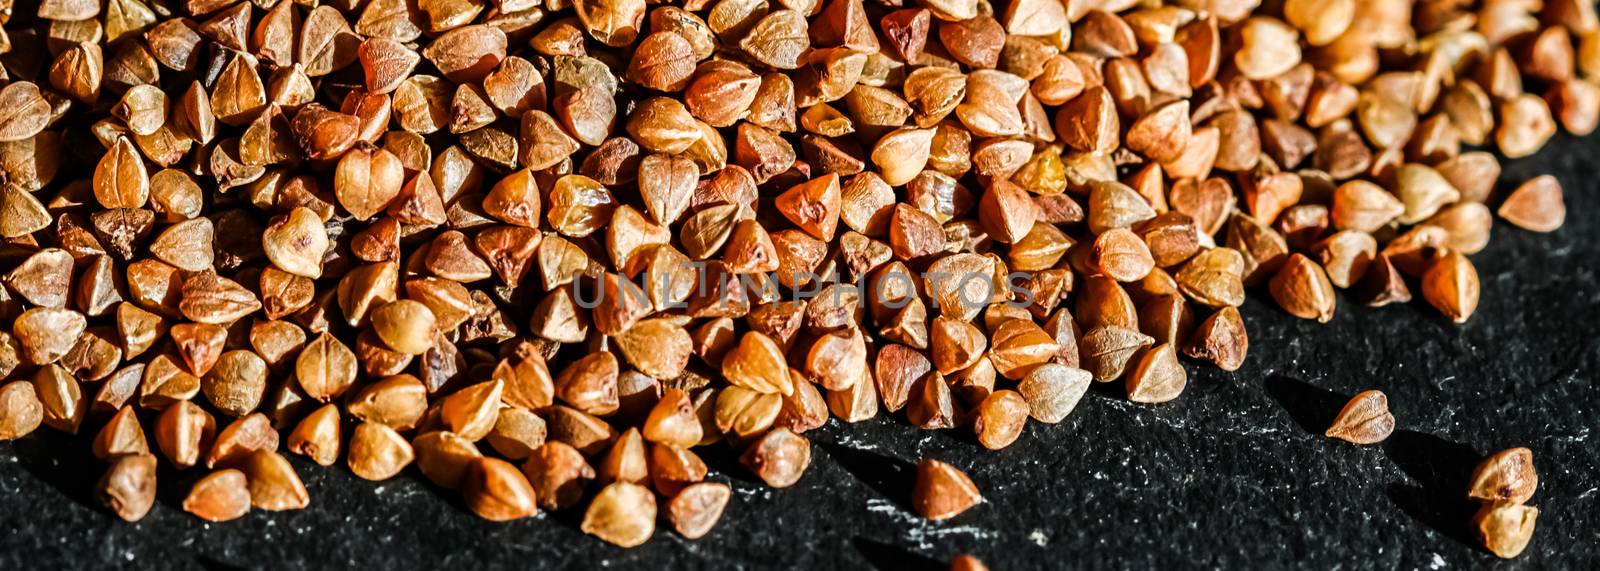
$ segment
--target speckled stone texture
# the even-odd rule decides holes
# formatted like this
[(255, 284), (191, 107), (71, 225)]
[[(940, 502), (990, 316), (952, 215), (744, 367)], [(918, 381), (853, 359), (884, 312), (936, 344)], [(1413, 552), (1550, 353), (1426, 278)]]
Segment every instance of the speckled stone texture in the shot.
[[(294, 459), (313, 497), (310, 510), (276, 514), (257, 511), (237, 522), (209, 525), (180, 511), (179, 502), (197, 474), (162, 473), (157, 507), (139, 524), (126, 524), (91, 503), (88, 491), (103, 468), (89, 456), (87, 441), (45, 432), (0, 447), (0, 569), (87, 568), (421, 568), (698, 569), (714, 568), (941, 569), (955, 553), (973, 553), (997, 570), (1059, 568), (1473, 568), (1499, 561), (1476, 545), (1467, 522), (1474, 507), (1465, 498), (1466, 477), (1482, 455), (1511, 446), (1531, 447), (1542, 482), (1532, 502), (1542, 510), (1532, 545), (1513, 565), (1541, 569), (1600, 569), (1600, 395), (1595, 384), (1600, 357), (1600, 216), (1600, 137), (1580, 140), (1562, 136), (1537, 157), (1507, 164), (1502, 189), (1545, 171), (1556, 175), (1567, 190), (1568, 224), (1553, 235), (1536, 235), (1499, 222), (1489, 249), (1472, 257), (1482, 277), (1483, 303), (1468, 325), (1454, 326), (1422, 303), (1372, 310), (1342, 298), (1334, 321), (1323, 326), (1289, 317), (1255, 291), (1244, 309), (1253, 347), (1245, 367), (1232, 375), (1191, 362), (1189, 389), (1175, 402), (1152, 406), (1127, 403), (1118, 385), (1097, 386), (1064, 423), (1049, 426), (1032, 423), (1013, 447), (987, 453), (964, 431), (925, 432), (885, 417), (848, 427), (835, 421), (813, 433), (813, 465), (794, 488), (772, 491), (755, 484), (728, 450), (708, 454), (717, 478), (737, 490), (725, 517), (709, 537), (689, 542), (663, 528), (641, 549), (620, 550), (577, 531), (578, 513), (549, 514), (510, 524), (481, 522), (414, 474), (381, 485), (359, 480), (342, 466), (325, 469)], [(986, 503), (946, 523), (925, 523), (908, 510), (912, 465), (926, 455), (965, 469), (985, 494)], [(1360, 447), (1320, 436), (1346, 397), (1373, 388), (1386, 391), (1400, 429), (1384, 444)]]

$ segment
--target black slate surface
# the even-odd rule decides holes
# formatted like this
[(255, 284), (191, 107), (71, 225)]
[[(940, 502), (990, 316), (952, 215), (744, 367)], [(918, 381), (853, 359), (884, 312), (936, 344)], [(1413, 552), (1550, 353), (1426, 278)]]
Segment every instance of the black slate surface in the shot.
[[(754, 484), (727, 452), (710, 456), (715, 478), (730, 482), (737, 493), (720, 525), (706, 538), (690, 542), (662, 529), (644, 547), (623, 551), (578, 532), (575, 514), (549, 514), (510, 524), (483, 523), (414, 474), (380, 485), (358, 479), (341, 466), (327, 470), (294, 459), (313, 497), (311, 509), (290, 513), (254, 513), (234, 523), (206, 525), (177, 507), (195, 474), (162, 473), (160, 501), (146, 520), (128, 525), (93, 505), (87, 492), (103, 468), (89, 457), (87, 444), (45, 431), (0, 447), (0, 568), (416, 568), (426, 565), (575, 569), (832, 568), (935, 569), (959, 553), (973, 553), (995, 569), (1197, 567), (1423, 569), (1497, 567), (1592, 569), (1600, 567), (1600, 438), (1595, 381), (1600, 362), (1600, 220), (1589, 214), (1600, 207), (1600, 140), (1559, 137), (1539, 156), (1507, 164), (1502, 190), (1538, 173), (1552, 172), (1567, 188), (1568, 224), (1553, 235), (1532, 234), (1500, 222), (1489, 249), (1472, 257), (1482, 278), (1483, 302), (1471, 322), (1456, 327), (1422, 304), (1368, 310), (1343, 298), (1333, 322), (1322, 326), (1287, 316), (1256, 292), (1244, 308), (1252, 346), (1246, 366), (1232, 375), (1190, 362), (1190, 386), (1180, 400), (1155, 406), (1130, 404), (1112, 387), (1098, 387), (1061, 425), (1030, 424), (1016, 445), (988, 453), (961, 431), (925, 432), (884, 417), (856, 425), (831, 424), (813, 433), (813, 465), (796, 487), (773, 491)], [(1518, 560), (1503, 563), (1476, 546), (1467, 525), (1473, 506), (1464, 499), (1465, 479), (1481, 455), (1511, 446), (1531, 447), (1542, 482), (1532, 502), (1542, 510), (1531, 548)], [(923, 522), (908, 510), (912, 464), (926, 455), (964, 468), (986, 495), (986, 503), (946, 523)], [(1362, 448), (1325, 438), (1320, 433), (1347, 396), (1371, 387), (1386, 391), (1401, 428), (1384, 444)]]

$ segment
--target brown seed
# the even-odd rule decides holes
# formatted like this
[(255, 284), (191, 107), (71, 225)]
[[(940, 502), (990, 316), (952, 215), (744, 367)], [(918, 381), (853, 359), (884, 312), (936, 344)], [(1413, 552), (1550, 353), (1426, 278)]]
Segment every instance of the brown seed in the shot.
[(1150, 250), (1145, 241), (1131, 231), (1125, 228), (1113, 228), (1097, 236), (1093, 244), (1091, 262), (1101, 273), (1118, 281), (1131, 282), (1143, 279), (1154, 268), (1155, 263)]
[(1313, 0), (1291, 0), (1284, 3), (1284, 17), (1305, 35), (1306, 42), (1314, 46), (1323, 46), (1332, 42), (1349, 28), (1358, 9), (1357, 3), (1351, 0), (1337, 0), (1330, 2), (1320, 2)]
[[(974, 410), (973, 429), (980, 443), (988, 449), (997, 450), (1004, 448), (1015, 442), (1020, 435), (1032, 410), (1029, 399), (1026, 394), (1008, 390), (1000, 390), (990, 394), (982, 400)], [(1033, 399), (1047, 404), (1059, 394), (1044, 394), (1056, 387), (1039, 387), (1037, 383), (1030, 389), (1034, 394)], [(1025, 384), (1039, 372), (1037, 368), (1018, 388), (1019, 392)], [(1085, 375), (1083, 386), (1087, 388), (1088, 380)]]
[(593, 499), (585, 513), (581, 526), (584, 532), (620, 547), (635, 547), (648, 541), (655, 531), (656, 503), (654, 495), (646, 487), (626, 482), (616, 482), (605, 487)]
[(1269, 226), (1255, 218), (1238, 215), (1230, 217), (1225, 244), (1245, 254), (1248, 268), (1246, 279), (1252, 285), (1264, 280), (1270, 272), (1281, 266), (1290, 250), (1311, 250), (1311, 242), (1323, 236), (1330, 228), (1328, 207), (1318, 204), (1302, 204), (1291, 206), (1278, 216), (1276, 224)]
[(1286, 312), (1304, 319), (1314, 319), (1323, 324), (1332, 319), (1336, 304), (1333, 288), (1321, 266), (1300, 254), (1293, 254), (1272, 279), (1268, 287), (1273, 297)]
[(370, 422), (364, 422), (353, 429), (349, 445), (349, 452), (346, 458), (351, 471), (361, 478), (373, 481), (380, 481), (388, 479), (396, 475), (414, 460), (414, 453), (411, 445), (394, 429), (386, 425)]
[(1046, 223), (1036, 223), (1031, 231), (1020, 241), (1012, 244), (1008, 252), (1008, 261), (1012, 270), (1036, 272), (1051, 269), (1075, 244), (1074, 240), (1055, 226), (1057, 222), (1049, 220), (1039, 220)]
[(8, 184), (0, 186), (0, 237), (15, 238), (27, 235), (47, 227), (52, 218), (40, 201), (20, 185)]
[(250, 345), (273, 371), (281, 370), (287, 363), (287, 358), (300, 350), (305, 345), (305, 331), (298, 326), (284, 321), (269, 321), (265, 320), (252, 323), (250, 335)]
[(506, 408), (501, 411), (494, 429), (486, 438), (490, 445), (498, 452), (510, 460), (525, 460), (538, 448), (544, 444), (547, 433), (547, 427), (544, 419), (529, 411), (518, 408)]
[(847, 389), (827, 392), (826, 399), (829, 411), (835, 416), (846, 422), (859, 422), (876, 416), (879, 410), (879, 397), (872, 375), (863, 369), (860, 377)]
[(940, 375), (924, 375), (913, 384), (910, 390), (910, 399), (907, 404), (906, 411), (907, 419), (915, 426), (927, 430), (950, 428), (955, 426), (955, 410), (949, 385)]
[(1411, 293), (1401, 273), (1387, 254), (1379, 253), (1370, 265), (1365, 275), (1355, 289), (1359, 297), (1370, 306), (1379, 307), (1393, 303), (1404, 303), (1410, 301)]
[[(1037, 421), (1047, 424), (1055, 424), (1066, 418), (1078, 404), (1090, 387), (1093, 376), (1087, 371), (1056, 363), (1048, 363), (1032, 370), (1015, 387), (1026, 402), (1026, 413)], [(988, 405), (979, 405), (979, 409), (986, 409)], [(995, 396), (1006, 391), (1001, 389)]]
[(1566, 211), (1560, 183), (1553, 176), (1543, 175), (1530, 180), (1518, 186), (1506, 199), (1498, 209), (1497, 214), (1518, 227), (1537, 232), (1548, 233), (1560, 228), (1565, 221)]
[(420, 302), (411, 300), (396, 300), (375, 309), (371, 316), (372, 327), (388, 347), (402, 353), (420, 355), (432, 347), (435, 331), (435, 316), (428, 306)]
[(454, 490), (460, 488), (470, 465), (483, 456), (471, 441), (449, 431), (433, 431), (417, 436), (412, 443), (416, 464), (421, 472), (432, 482), (442, 488)]
[(1193, 301), (1212, 307), (1237, 306), (1243, 303), (1244, 295), (1242, 279), (1245, 265), (1243, 256), (1236, 250), (1229, 248), (1211, 248), (1198, 254), (1184, 264), (1174, 276), (1182, 292)]
[(731, 496), (731, 489), (728, 485), (717, 482), (701, 482), (683, 488), (669, 500), (666, 507), (667, 519), (678, 533), (688, 539), (697, 539), (708, 534), (720, 519)]
[(757, 101), (762, 83), (761, 78), (746, 67), (732, 62), (713, 60), (702, 65), (697, 70), (691, 63), (690, 70), (693, 74), (684, 94), (684, 101), (691, 114), (714, 127), (728, 127), (734, 125), (744, 115), (752, 110), (752, 105)]
[(70, 350), (87, 326), (87, 321), (83, 315), (71, 310), (39, 307), (30, 309), (17, 316), (12, 324), (12, 333), (30, 362), (37, 365), (43, 365), (55, 362), (61, 358)]
[(155, 456), (134, 454), (121, 456), (115, 459), (96, 487), (96, 497), (104, 505), (125, 521), (134, 522), (141, 520), (153, 508), (156, 492), (156, 461)]
[(991, 17), (981, 16), (976, 18), (955, 22), (941, 22), (937, 33), (941, 42), (954, 59), (975, 68), (993, 68), (998, 63), (1006, 36), (1004, 28)]
[(201, 390), (212, 405), (230, 415), (241, 416), (255, 410), (265, 394), (267, 379), (267, 363), (255, 353), (247, 350), (236, 350), (223, 353), (216, 363), (201, 381)]
[(159, 449), (169, 461), (180, 468), (188, 468), (200, 462), (203, 453), (211, 448), (216, 429), (216, 424), (212, 416), (198, 406), (184, 400), (167, 407), (157, 419), (155, 427), (155, 439)]
[(321, 276), (323, 259), (329, 247), (328, 235), (320, 218), (310, 210), (303, 207), (297, 207), (286, 216), (277, 220), (267, 228), (262, 237), (262, 245), (266, 255), (277, 268), (294, 275), (315, 279)]
[(1200, 324), (1192, 334), (1183, 352), (1188, 356), (1211, 361), (1224, 371), (1235, 371), (1241, 366), (1248, 352), (1249, 343), (1246, 328), (1236, 307), (1223, 307)]
[(65, 306), (72, 283), (72, 275), (74, 262), (72, 254), (65, 250), (54, 248), (48, 248), (32, 254), (0, 279), (25, 300), (35, 305), (47, 307), (60, 308)]
[(612, 414), (619, 406), (619, 366), (617, 358), (610, 352), (591, 353), (575, 362), (562, 372), (554, 381), (555, 398), (589, 414)]
[(346, 397), (345, 405), (351, 416), (364, 421), (386, 425), (398, 430), (405, 430), (414, 427), (423, 415), (428, 403), (426, 387), (414, 376), (403, 374), (389, 377), (364, 385)]
[(1529, 449), (1518, 447), (1504, 450), (1494, 453), (1479, 463), (1471, 477), (1468, 493), (1468, 497), (1487, 502), (1507, 502), (1515, 504), (1523, 504), (1532, 497), (1537, 488), (1539, 478), (1533, 467), (1532, 453)]
[(1009, 379), (1021, 379), (1036, 366), (1043, 364), (1055, 356), (1059, 348), (1054, 339), (1047, 334), (1029, 319), (1013, 319), (1001, 323), (992, 333), (989, 358), (999, 373)]
[(998, 297), (997, 292), (999, 288), (994, 282), (993, 276), (997, 271), (994, 258), (975, 254), (963, 253), (944, 257), (928, 266), (925, 276), (927, 295), (939, 311), (968, 321), (977, 316), (983, 308)]
[(172, 326), (168, 335), (173, 339), (177, 352), (188, 372), (195, 373), (184, 379), (185, 396), (191, 396), (199, 387), (199, 377), (209, 372), (221, 355), (227, 336), (227, 330), (218, 325), (187, 323)]
[(1175, 161), (1182, 157), (1189, 143), (1192, 131), (1190, 120), (1190, 107), (1188, 101), (1180, 100), (1151, 110), (1132, 124), (1126, 136), (1126, 144), (1129, 149), (1139, 153), (1158, 163), (1166, 163)]
[(334, 188), (339, 204), (358, 220), (366, 220), (383, 211), (399, 195), (404, 183), (404, 169), (398, 157), (387, 150), (359, 144), (340, 157), (335, 171)]
[(1383, 392), (1376, 390), (1368, 390), (1357, 394), (1349, 400), (1339, 412), (1326, 432), (1326, 436), (1343, 440), (1356, 444), (1373, 444), (1383, 441), (1392, 433), (1395, 427), (1395, 417), (1389, 412), (1387, 397)]
[(611, 425), (599, 419), (569, 406), (556, 405), (546, 409), (544, 416), (549, 426), (549, 440), (561, 441), (578, 449), (589, 456), (600, 453), (616, 438), (616, 430), (611, 429)]
[(326, 402), (341, 395), (355, 383), (357, 371), (356, 355), (343, 343), (328, 333), (324, 333), (307, 345), (296, 360), (295, 367), (296, 377), (301, 388), (311, 397)]
[(45, 365), (34, 374), (34, 392), (45, 411), (43, 422), (53, 429), (68, 433), (76, 433), (88, 411), (88, 404), (77, 382), (65, 369), (58, 365)]
[[(139, 153), (130, 138), (120, 138), (97, 164), (94, 175), (94, 189), (97, 200), (104, 208), (142, 208), (147, 201), (150, 193), (150, 180), (148, 172)], [(0, 91), (0, 97), (5, 93)]]
[(842, 390), (857, 380), (859, 371), (864, 370), (867, 360), (867, 349), (864, 335), (857, 329), (851, 329), (832, 332), (819, 338), (807, 354), (805, 366), (808, 373), (826, 388), (833, 390)]
[(1114, 228), (1130, 228), (1140, 223), (1154, 218), (1157, 214), (1147, 201), (1132, 188), (1116, 182), (1096, 182), (1091, 187), (1088, 208), (1088, 221), (1091, 232), (1101, 233)]
[[(79, 101), (92, 105), (99, 98), (105, 69), (101, 47), (94, 43), (79, 43), (56, 56), (50, 67), (48, 76), (51, 86)], [(87, 16), (78, 18), (61, 18), (69, 21), (84, 20)]]
[[(958, 117), (965, 116), (965, 121), (985, 132), (1015, 132), (1020, 130), (1020, 114), (1005, 107), (1005, 103), (1015, 103), (1018, 94), (1009, 87), (1015, 84), (1014, 80), (1007, 79), (992, 87), (980, 90), (970, 103), (965, 102), (968, 78), (954, 69), (930, 66), (916, 70), (907, 76), (903, 90), (906, 104), (910, 106), (917, 126), (924, 128), (933, 126), (959, 109)], [(953, 131), (970, 137), (970, 131), (962, 129)], [(838, 116), (847, 124), (852, 120), (848, 117)], [(985, 74), (979, 78), (1001, 78)], [(836, 136), (843, 133), (821, 133)], [(971, 160), (966, 156), (962, 160)]]
[(1448, 235), (1445, 246), (1453, 250), (1460, 251), (1465, 254), (1474, 254), (1485, 248), (1488, 244), (1494, 216), (1485, 205), (1475, 202), (1460, 202), (1441, 209), (1433, 216), (1427, 219), (1424, 223), (1444, 229)]
[(538, 505), (548, 510), (559, 510), (576, 505), (584, 494), (584, 489), (596, 476), (595, 472), (576, 448), (558, 441), (548, 441), (530, 455), (522, 469), (537, 492)]
[(232, 323), (261, 309), (261, 304), (254, 294), (236, 282), (219, 276), (212, 272), (203, 272), (183, 281), (179, 309), (187, 318), (198, 323), (218, 325)]
[(337, 461), (342, 449), (340, 416), (337, 405), (327, 404), (308, 415), (288, 434), (285, 447), (288, 451), (303, 455), (322, 466), (331, 466)]
[(1442, 313), (1456, 323), (1464, 323), (1477, 309), (1480, 290), (1478, 274), (1472, 263), (1462, 253), (1455, 251), (1447, 251), (1429, 263), (1422, 277), (1422, 295), (1427, 301)]
[(1143, 403), (1157, 403), (1170, 401), (1180, 395), (1187, 383), (1187, 373), (1177, 358), (1177, 351), (1171, 344), (1163, 343), (1144, 352), (1129, 373), (1126, 382), (1130, 400)]
[(951, 571), (988, 571), (988, 567), (975, 557), (967, 554), (961, 554), (951, 561)]
[(1074, 35), (1073, 47), (1078, 50), (1087, 52), (1101, 58), (1113, 58), (1131, 55), (1136, 49), (1134, 31), (1124, 19), (1106, 10), (1092, 9), (1084, 13), (1079, 23), (1083, 30)]
[(497, 27), (485, 25), (472, 25), (453, 29), (440, 36), (422, 50), (422, 55), (430, 60), (450, 80), (463, 83), (479, 82), (492, 71), (505, 56), (507, 44), (506, 34)]
[(701, 428), (695, 417), (692, 404), (687, 393), (678, 389), (668, 389), (652, 409), (644, 425), (643, 436), (651, 442), (670, 444), (687, 448), (699, 442), (702, 436)]
[(440, 405), (440, 418), (449, 430), (471, 441), (476, 441), (487, 435), (492, 429), (496, 421), (504, 386), (503, 381), (495, 380), (464, 388), (444, 399)]
[(1419, 222), (1431, 216), (1442, 207), (1460, 199), (1460, 193), (1437, 171), (1424, 165), (1414, 164), (1407, 164), (1400, 167), (1396, 173), (1396, 187), (1394, 193), (1404, 207), (1403, 213), (1397, 218), (1401, 223), (1408, 224)]
[(771, 427), (781, 412), (782, 398), (775, 394), (764, 394), (741, 387), (733, 386), (721, 390), (717, 395), (714, 415), (718, 431), (730, 436), (749, 437), (759, 434)]
[(0, 387), (0, 441), (14, 440), (32, 433), (43, 421), (46, 411), (38, 398), (33, 384), (26, 381), (12, 381)]
[(139, 386), (139, 403), (142, 408), (163, 409), (179, 401), (189, 401), (202, 389), (200, 379), (182, 368), (176, 357), (168, 354), (161, 354), (152, 359), (143, 372)]
[(363, 41), (358, 49), (358, 57), (364, 71), (365, 87), (369, 92), (381, 94), (393, 92), (410, 75), (422, 57), (403, 43), (388, 38), (374, 37)]
[(1351, 181), (1341, 185), (1335, 190), (1331, 214), (1332, 222), (1336, 228), (1372, 233), (1405, 213), (1405, 206), (1398, 198), (1374, 184), (1364, 181)]
[(616, 439), (602, 458), (596, 469), (598, 481), (604, 484), (614, 482), (644, 483), (649, 477), (648, 455), (642, 437), (637, 429), (630, 428)]
[(21, 141), (29, 139), (40, 133), (48, 126), (51, 116), (50, 103), (43, 97), (37, 84), (25, 81), (16, 81), (0, 89), (0, 131), (0, 141)]
[(183, 501), (182, 506), (184, 510), (202, 519), (213, 522), (224, 522), (240, 518), (247, 514), (251, 508), (251, 499), (246, 476), (242, 471), (235, 469), (224, 469), (211, 473), (197, 481)]
[(1499, 557), (1507, 559), (1514, 558), (1521, 554), (1526, 548), (1531, 539), (1539, 512), (1537, 508), (1512, 502), (1492, 501), (1483, 504), (1473, 518), (1480, 540), (1489, 551)]
[(805, 379), (802, 372), (791, 370), (791, 376), (795, 377), (795, 393), (782, 399), (783, 405), (775, 424), (788, 428), (793, 432), (800, 433), (819, 428), (827, 422), (829, 415), (823, 389)]
[[(968, 322), (942, 316), (934, 319), (930, 328), (930, 348), (934, 364), (939, 373), (947, 375), (971, 366), (983, 356), (988, 347), (988, 340), (980, 329)], [(865, 355), (864, 345), (862, 349), (863, 359)]]
[(113, 460), (117, 457), (130, 454), (151, 454), (146, 438), (132, 407), (125, 406), (120, 409), (97, 435), (92, 446), (92, 451), (96, 458), (103, 460)]
[(1081, 151), (1108, 153), (1118, 147), (1120, 124), (1115, 105), (1110, 92), (1102, 86), (1096, 86), (1085, 91), (1061, 107), (1055, 118), (1055, 128), (1063, 143)]
[(287, 459), (273, 451), (261, 450), (248, 455), (241, 469), (247, 477), (252, 507), (269, 511), (279, 511), (303, 509), (309, 504), (310, 498), (301, 480)]
[(1256, 80), (1272, 78), (1288, 71), (1300, 62), (1301, 56), (1297, 31), (1281, 21), (1266, 16), (1255, 16), (1245, 21), (1240, 27), (1241, 47), (1233, 56), (1234, 65), (1245, 77)]
[(1600, 123), (1600, 90), (1593, 84), (1582, 80), (1568, 79), (1548, 88), (1544, 97), (1562, 126), (1570, 133), (1581, 136), (1591, 134)]
[(206, 218), (197, 218), (174, 224), (158, 234), (150, 244), (150, 251), (155, 257), (184, 271), (197, 272), (211, 269), (215, 258), (213, 247), (214, 226), (211, 220)]
[(695, 59), (693, 48), (683, 35), (669, 31), (652, 33), (644, 38), (637, 47), (625, 73), (625, 77), (651, 89), (669, 92), (681, 91), (687, 84), (695, 69)]
[(1349, 288), (1360, 282), (1367, 272), (1373, 259), (1377, 256), (1377, 242), (1371, 235), (1359, 231), (1344, 230), (1336, 233), (1313, 245), (1312, 252), (1317, 261), (1326, 269), (1331, 283), (1339, 288)]
[(1107, 382), (1120, 378), (1136, 354), (1155, 343), (1152, 338), (1130, 328), (1114, 325), (1096, 327), (1086, 332), (1080, 342), (1082, 362), (1085, 370), (1089, 371), (1097, 382)]
[[(1194, 328), (1194, 315), (1184, 298), (1175, 292), (1175, 284), (1171, 284), (1170, 291), (1150, 292), (1140, 292), (1148, 298), (1139, 308), (1139, 326), (1140, 330), (1156, 339), (1157, 343), (1179, 344)], [(1167, 289), (1168, 285), (1159, 285), (1151, 284), (1155, 288)]]
[(1541, 148), (1554, 134), (1557, 127), (1548, 105), (1542, 98), (1529, 94), (1521, 94), (1504, 101), (1500, 107), (1501, 122), (1495, 132), (1495, 141), (1502, 153), (1508, 158), (1521, 158), (1532, 154)]
[(301, 29), (302, 39), (296, 50), (295, 59), (305, 65), (307, 76), (322, 76), (349, 65), (357, 59), (360, 39), (354, 35), (344, 15), (330, 6), (319, 6), (308, 14)]
[(744, 335), (737, 346), (732, 349), (722, 361), (722, 373), (732, 384), (763, 393), (773, 393), (790, 394), (793, 389), (782, 347), (770, 337), (759, 332), (751, 331)]
[(967, 475), (949, 464), (924, 457), (918, 464), (915, 487), (912, 492), (912, 503), (918, 514), (929, 520), (938, 521), (952, 518), (968, 510), (982, 502), (982, 497), (977, 487)]
[(769, 486), (775, 488), (784, 488), (793, 485), (804, 473), (810, 462), (810, 442), (805, 438), (795, 434), (786, 428), (778, 427), (770, 430), (763, 436), (751, 443), (740, 458), (742, 464), (753, 472)]

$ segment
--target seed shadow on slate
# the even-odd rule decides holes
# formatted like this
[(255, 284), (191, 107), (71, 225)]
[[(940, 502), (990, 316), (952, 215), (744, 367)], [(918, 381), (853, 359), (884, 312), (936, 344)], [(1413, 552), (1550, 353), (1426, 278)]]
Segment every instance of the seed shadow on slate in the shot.
[(67, 498), (92, 510), (103, 512), (104, 508), (94, 499), (94, 491), (99, 478), (106, 468), (95, 459), (77, 437), (53, 430), (36, 430), (30, 436), (12, 442), (18, 463), (33, 477), (45, 483)]
[[(1089, 392), (1105, 398), (1117, 401), (1128, 401), (1128, 393), (1125, 382), (1120, 382), (1120, 376), (1118, 380), (1109, 382), (1096, 382), (1092, 381), (1088, 390)], [(1129, 368), (1131, 371), (1132, 365), (1130, 362)]]
[(248, 568), (224, 562), (208, 556), (201, 555), (196, 557), (195, 561), (200, 568), (209, 571), (244, 571)]
[(853, 538), (852, 542), (856, 549), (874, 568), (884, 571), (939, 571), (948, 568), (948, 565), (916, 552), (868, 538), (859, 536)]
[[(546, 515), (547, 520), (561, 526), (569, 529), (578, 534), (583, 535), (582, 524), (586, 511), (582, 509), (575, 509), (570, 507), (566, 509), (556, 510), (545, 510), (541, 509)], [(473, 513), (466, 508), (463, 502), (461, 509), (465, 510), (469, 515)]]
[(1469, 529), (1469, 523), (1474, 511), (1474, 505), (1466, 496), (1472, 471), (1482, 457), (1474, 448), (1429, 434), (1408, 430), (1397, 430), (1382, 445), (1388, 458), (1417, 484), (1390, 484), (1385, 493), (1393, 503), (1409, 516), (1445, 536), (1471, 546), (1476, 546)]
[(166, 461), (160, 461), (157, 468), (156, 495), (156, 502), (173, 510), (183, 511), (182, 505), (192, 488), (194, 483), (203, 477), (206, 470), (178, 470)]
[(756, 478), (740, 461), (738, 451), (732, 446), (726, 443), (719, 443), (711, 446), (702, 447), (697, 450), (701, 458), (712, 471), (724, 475), (730, 479), (747, 484), (764, 486), (763, 482)]
[(830, 443), (817, 443), (828, 455), (837, 461), (845, 470), (879, 494), (906, 511), (913, 511), (911, 494), (915, 484), (915, 473), (914, 466), (898, 459), (868, 451)]
[(1319, 436), (1325, 433), (1343, 406), (1348, 400), (1348, 396), (1284, 375), (1272, 375), (1265, 381), (1264, 387), (1268, 394), (1281, 405), (1295, 422), (1306, 432)]

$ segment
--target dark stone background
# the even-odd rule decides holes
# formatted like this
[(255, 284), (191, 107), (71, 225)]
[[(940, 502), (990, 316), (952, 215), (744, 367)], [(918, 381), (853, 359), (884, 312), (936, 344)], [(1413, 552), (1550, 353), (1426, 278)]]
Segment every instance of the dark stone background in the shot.
[[(706, 538), (690, 542), (663, 528), (642, 548), (623, 551), (577, 531), (577, 514), (548, 514), (506, 525), (483, 522), (414, 474), (379, 485), (357, 479), (342, 466), (325, 470), (294, 458), (313, 498), (310, 510), (274, 514), (257, 511), (234, 523), (206, 524), (177, 507), (196, 474), (163, 474), (160, 502), (142, 523), (125, 524), (89, 501), (89, 490), (103, 468), (89, 456), (87, 438), (73, 440), (45, 430), (18, 442), (0, 444), (0, 569), (140, 567), (145, 568), (415, 568), (447, 563), (455, 570), (483, 567), (677, 569), (725, 568), (938, 569), (957, 553), (973, 553), (995, 569), (1084, 567), (1359, 568), (1452, 568), (1494, 565), (1576, 569), (1600, 568), (1600, 442), (1595, 373), (1600, 367), (1600, 218), (1600, 140), (1560, 136), (1537, 157), (1507, 164), (1502, 191), (1538, 173), (1554, 173), (1567, 189), (1568, 225), (1551, 235), (1537, 235), (1499, 222), (1491, 246), (1473, 257), (1482, 278), (1483, 303), (1469, 324), (1454, 326), (1422, 302), (1373, 310), (1343, 299), (1334, 320), (1322, 326), (1283, 314), (1258, 291), (1244, 307), (1253, 347), (1245, 367), (1232, 375), (1190, 362), (1190, 387), (1178, 401), (1153, 406), (1128, 403), (1112, 385), (1099, 387), (1059, 426), (1031, 423), (1018, 443), (1000, 452), (985, 452), (964, 431), (924, 432), (883, 417), (851, 427), (835, 422), (813, 433), (813, 464), (796, 487), (773, 491), (754, 484), (728, 451), (708, 458), (719, 480), (730, 481), (737, 493), (720, 525)], [(1466, 477), (1482, 455), (1511, 446), (1531, 447), (1542, 482), (1531, 503), (1541, 508), (1537, 534), (1523, 557), (1504, 564), (1477, 546), (1467, 523), (1474, 506), (1464, 499)], [(913, 463), (926, 455), (966, 469), (986, 497), (986, 503), (946, 523), (927, 523), (907, 510)], [(1347, 396), (1373, 387), (1387, 392), (1400, 429), (1384, 444), (1360, 448), (1320, 435)]]

